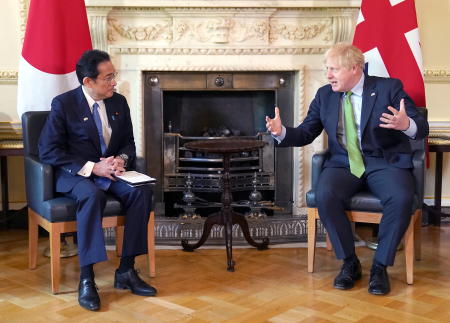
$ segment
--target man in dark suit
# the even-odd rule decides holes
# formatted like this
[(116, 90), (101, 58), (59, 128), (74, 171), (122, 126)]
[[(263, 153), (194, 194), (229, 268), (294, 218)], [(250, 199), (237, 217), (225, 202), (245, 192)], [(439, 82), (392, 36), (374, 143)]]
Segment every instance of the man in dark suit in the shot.
[(135, 256), (147, 253), (147, 225), (151, 208), (152, 191), (148, 185), (133, 187), (115, 180), (115, 176), (134, 166), (136, 153), (129, 107), (123, 95), (115, 93), (116, 72), (108, 54), (98, 50), (91, 50), (84, 53), (76, 64), (76, 73), (81, 86), (55, 97), (52, 102), (52, 108), (39, 140), (39, 153), (42, 161), (54, 167), (56, 191), (75, 199), (77, 203), (77, 226), (79, 261), (80, 265), (79, 304), (89, 310), (99, 310), (100, 300), (94, 280), (93, 264), (107, 260), (102, 224), (102, 216), (106, 201), (106, 192), (111, 193), (120, 200), (126, 212), (123, 249), (119, 267), (115, 273), (114, 288), (130, 289), (132, 293), (145, 296), (154, 296), (157, 290), (141, 280), (134, 268)]
[(397, 247), (409, 224), (414, 191), (412, 172), (412, 153), (408, 138), (421, 139), (428, 135), (428, 123), (417, 110), (412, 100), (403, 90), (402, 83), (397, 79), (373, 77), (364, 75), (364, 56), (359, 49), (349, 44), (336, 44), (325, 53), (326, 73), (329, 84), (320, 88), (311, 104), (307, 116), (297, 128), (283, 127), (277, 107), (273, 119), (266, 117), (266, 127), (276, 139), (278, 146), (303, 146), (311, 143), (325, 128), (328, 138), (328, 148), (330, 153), (319, 179), (316, 195), (319, 215), (328, 233), (338, 259), (344, 259), (341, 270), (334, 281), (334, 287), (340, 289), (351, 289), (355, 281), (361, 278), (361, 265), (355, 253), (352, 229), (345, 212), (349, 199), (365, 185), (380, 199), (383, 206), (383, 215), (379, 228), (379, 242), (374, 257), (370, 275), (368, 292), (378, 295), (390, 293), (390, 286), (386, 266), (393, 266)]

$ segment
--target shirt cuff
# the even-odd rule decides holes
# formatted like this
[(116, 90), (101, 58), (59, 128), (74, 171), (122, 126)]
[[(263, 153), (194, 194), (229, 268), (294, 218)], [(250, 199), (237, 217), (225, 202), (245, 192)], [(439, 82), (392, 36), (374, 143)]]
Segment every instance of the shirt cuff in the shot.
[(282, 131), (280, 135), (281, 136), (277, 136), (273, 135), (272, 136), (276, 141), (277, 139), (277, 141), (279, 145), (284, 138), (285, 138), (286, 134), (286, 129), (283, 125), (282, 127)]
[(77, 174), (84, 177), (90, 177), (92, 173), (95, 163), (91, 161), (88, 161), (80, 170)]
[(413, 139), (415, 139), (417, 132), (417, 126), (414, 120), (408, 117), (410, 122), (409, 123), (409, 128), (406, 130), (402, 132), (410, 138)]

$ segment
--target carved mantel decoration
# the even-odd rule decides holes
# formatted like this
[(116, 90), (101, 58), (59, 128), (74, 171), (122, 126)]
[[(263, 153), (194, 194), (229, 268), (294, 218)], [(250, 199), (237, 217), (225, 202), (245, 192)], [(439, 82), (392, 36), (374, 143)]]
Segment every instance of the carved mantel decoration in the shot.
[[(234, 1), (213, 1), (196, 0), (192, 1), (108, 0), (86, 0), (86, 4), (94, 47), (110, 52), (120, 76), (118, 91), (126, 96), (131, 108), (138, 154), (143, 155), (144, 140), (142, 78), (142, 71), (296, 71), (295, 112), (294, 123), (299, 123), (304, 117), (309, 103), (318, 87), (326, 83), (323, 71), (323, 52), (334, 43), (351, 40), (359, 8), (359, 1), (311, 1), (299, 0), (271, 1), (269, 6), (264, 5), (268, 2), (252, 0)], [(309, 168), (312, 153), (323, 148), (323, 138), (318, 138), (312, 146), (294, 150), (295, 179), (294, 214), (304, 214), (304, 195), (309, 186), (310, 173)]]

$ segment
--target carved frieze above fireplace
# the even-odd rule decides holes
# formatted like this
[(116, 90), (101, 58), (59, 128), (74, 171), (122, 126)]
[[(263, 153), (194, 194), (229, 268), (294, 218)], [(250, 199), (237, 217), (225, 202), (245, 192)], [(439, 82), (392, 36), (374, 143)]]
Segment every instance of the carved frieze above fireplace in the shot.
[[(189, 71), (193, 72), (282, 71), (293, 73), (294, 95), (292, 124), (299, 124), (307, 112), (307, 106), (320, 86), (326, 83), (322, 55), (327, 48), (337, 42), (351, 40), (360, 2), (352, 0), (317, 1), (301, 0), (267, 1), (245, 0), (218, 0), (214, 1), (196, 0), (185, 1), (179, 0), (164, 1), (154, 0), (85, 0), (94, 48), (108, 50), (119, 73), (118, 91), (127, 97), (131, 110), (138, 155), (144, 156), (146, 146), (145, 129), (143, 75), (147, 72), (176, 72)], [(323, 138), (319, 137), (311, 146), (293, 150), (293, 214), (304, 214), (304, 196), (309, 187), (311, 153), (323, 149)]]
[(191, 55), (218, 54), (222, 55), (293, 54), (320, 53), (332, 43), (350, 39), (356, 11), (352, 9), (337, 8), (200, 8), (180, 7), (176, 8), (162, 7), (89, 7), (88, 12), (91, 25), (97, 27), (91, 30), (95, 48), (109, 48), (117, 52), (129, 54), (186, 54)]

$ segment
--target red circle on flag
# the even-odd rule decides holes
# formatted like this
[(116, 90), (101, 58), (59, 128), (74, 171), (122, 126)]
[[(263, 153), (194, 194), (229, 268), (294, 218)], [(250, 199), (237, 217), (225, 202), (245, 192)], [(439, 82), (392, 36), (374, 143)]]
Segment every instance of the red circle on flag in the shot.
[(26, 61), (34, 67), (44, 72), (54, 74), (65, 74), (74, 71), (76, 63), (84, 51), (92, 48), (86, 11), (84, 1), (80, 0), (60, 1), (62, 0), (32, 0), (30, 6), (26, 31), (22, 52), (22, 55)]

